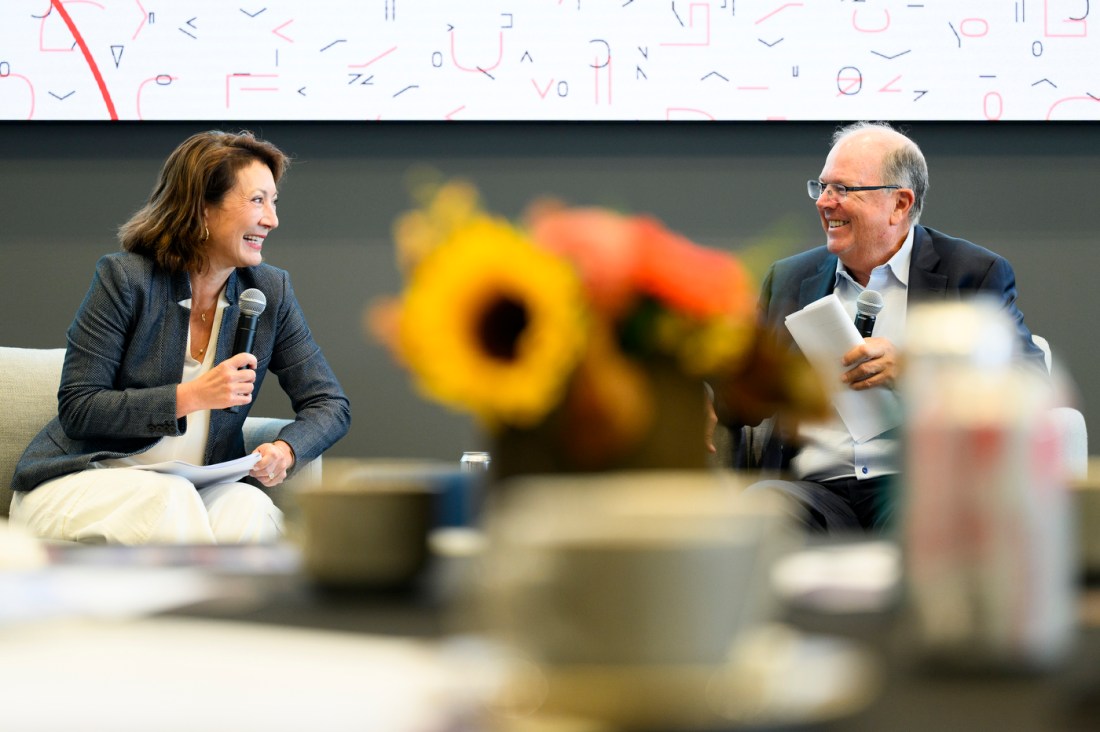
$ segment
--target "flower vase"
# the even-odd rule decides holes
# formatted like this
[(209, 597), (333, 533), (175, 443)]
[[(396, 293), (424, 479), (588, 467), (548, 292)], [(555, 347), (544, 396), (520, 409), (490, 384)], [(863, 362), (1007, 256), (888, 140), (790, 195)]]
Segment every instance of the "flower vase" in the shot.
[[(700, 379), (686, 375), (670, 360), (652, 360), (639, 364), (645, 389), (623, 392), (618, 403), (592, 405), (599, 397), (586, 398), (573, 392), (539, 424), (528, 428), (505, 428), (496, 435), (492, 449), (492, 479), (496, 483), (521, 475), (637, 470), (685, 470), (706, 468), (707, 462), (705, 443), (705, 391)], [(628, 424), (629, 440), (617, 439), (614, 434), (623, 414), (639, 416), (636, 424)]]

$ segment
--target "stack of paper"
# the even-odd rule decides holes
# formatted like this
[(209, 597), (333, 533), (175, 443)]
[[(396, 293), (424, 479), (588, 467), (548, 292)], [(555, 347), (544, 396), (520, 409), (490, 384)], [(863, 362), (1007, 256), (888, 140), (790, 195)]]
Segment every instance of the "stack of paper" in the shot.
[(800, 311), (787, 316), (785, 323), (799, 347), (827, 385), (840, 385), (833, 395), (833, 402), (842, 421), (856, 443), (862, 443), (900, 425), (902, 420), (900, 400), (894, 392), (885, 388), (878, 388), (856, 391), (842, 385), (840, 379), (846, 370), (841, 361), (844, 354), (862, 343), (863, 339), (837, 296), (831, 294), (806, 306)]

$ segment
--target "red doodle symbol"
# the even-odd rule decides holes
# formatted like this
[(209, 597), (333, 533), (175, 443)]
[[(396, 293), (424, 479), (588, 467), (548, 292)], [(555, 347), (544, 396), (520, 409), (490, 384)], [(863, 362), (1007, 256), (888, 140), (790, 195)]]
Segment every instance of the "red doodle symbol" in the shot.
[[(1054, 110), (1065, 103), (1081, 101), (1086, 102), (1091, 102), (1095, 104), (1100, 104), (1100, 99), (1092, 96), (1086, 96), (1082, 97), (1078, 96), (1076, 97), (1069, 97), (1061, 99), (1052, 104), (1047, 113), (1046, 118), (1049, 121), (1053, 119)], [(1094, 114), (1083, 118), (1095, 120), (1100, 113), (1100, 108), (1094, 110)]]
[[(609, 54), (604, 65), (607, 75), (607, 102), (609, 106), (612, 102), (612, 94), (611, 85), (612, 73), (611, 56)], [(600, 100), (600, 76), (601, 68), (598, 63), (598, 56), (594, 65), (595, 79), (595, 104), (599, 106)]]
[[(233, 78), (244, 79), (278, 78), (278, 74), (231, 73), (226, 75), (226, 107), (229, 108), (230, 104), (230, 83)], [(278, 87), (240, 87), (237, 91), (246, 92), (271, 92), (278, 91)]]
[(446, 120), (452, 120), (454, 115), (466, 108), (466, 104), (459, 107), (446, 114), (445, 117)]
[(534, 79), (530, 79), (537, 92), (542, 99), (545, 99), (550, 89), (554, 82), (554, 79), (551, 79), (547, 84), (545, 89), (539, 89), (538, 85)]
[[(989, 92), (983, 98), (983, 113), (987, 120), (994, 121), (1000, 120), (1004, 112), (1004, 104), (1003, 97), (997, 92)], [(995, 103), (995, 108), (991, 103)]]
[(295, 21), (291, 19), (273, 29), (271, 33), (289, 42), (294, 43), (294, 39), (287, 36), (280, 32), (281, 31)]
[[(110, 120), (118, 120), (118, 115), (101, 73), (85, 41), (68, 12), (63, 6), (62, 0), (52, 0), (52, 6), (65, 23), (80, 49), (91, 71), (106, 105)], [(70, 0), (75, 3), (84, 0)], [(97, 5), (97, 3), (89, 3)]]
[(1053, 32), (1051, 29), (1051, 18), (1052, 12), (1051, 8), (1052, 0), (1044, 0), (1044, 36), (1049, 37), (1087, 37), (1087, 22), (1084, 17), (1078, 18), (1072, 16), (1063, 18), (1059, 18), (1056, 22), (1074, 29), (1076, 32)]
[(896, 88), (891, 88), (892, 83), (893, 84), (902, 78), (902, 75), (899, 75), (894, 78), (885, 84), (879, 91), (881, 92), (894, 93), (898, 93), (902, 91), (902, 89)]
[[(71, 44), (65, 47), (49, 48), (45, 47), (45, 37), (44, 39), (46, 25), (52, 14), (48, 13), (41, 18), (39, 33), (39, 50), (43, 52), (72, 52), (74, 49)], [(66, 0), (66, 4), (86, 4), (93, 5), (101, 10), (105, 10), (105, 6), (91, 0)], [(67, 26), (71, 26), (71, 18), (68, 14), (62, 15), (58, 15)], [(51, 0), (51, 6), (56, 7), (60, 9), (60, 3), (56, 0)], [(75, 39), (76, 34), (71, 27), (69, 29)], [(69, 17), (68, 21), (64, 20)]]
[(660, 43), (661, 46), (709, 46), (711, 33), (710, 22), (710, 8), (709, 4), (701, 3), (694, 3), (689, 6), (689, 17), (688, 28), (695, 29), (696, 25), (695, 12), (697, 8), (701, 8), (705, 13), (705, 40), (701, 42), (678, 42)]
[[(985, 19), (979, 18), (966, 18), (961, 21), (959, 25), (959, 31), (962, 35), (970, 37), (982, 37), (988, 34), (989, 30), (989, 23)], [(970, 32), (966, 31), (967, 25), (973, 23), (981, 23), (981, 30), (978, 32)]]
[[(859, 93), (862, 88), (863, 79), (862, 74), (857, 68), (848, 66), (841, 69), (836, 78), (838, 90), (838, 96), (852, 96)], [(843, 76), (842, 73), (849, 69), (855, 72), (855, 76)]]
[(349, 64), (348, 68), (364, 68), (368, 66), (395, 51), (399, 47), (395, 46), (362, 64)]
[(788, 2), (757, 20), (753, 23), (757, 25), (770, 18), (783, 10), (790, 7), (803, 7), (805, 3), (797, 2)]
[(21, 80), (26, 83), (30, 94), (30, 109), (26, 119), (29, 120), (33, 118), (35, 107), (35, 94), (34, 87), (30, 79), (25, 76), (8, 72), (9, 73), (0, 73), (0, 80), (13, 78)]
[(135, 0), (142, 15), (142, 20), (137, 29), (133, 35), (131, 40), (136, 40), (142, 29), (148, 24), (148, 14), (139, 0)]
[(889, 28), (891, 21), (889, 11), (883, 8), (883, 12), (885, 16), (885, 23), (882, 27), (878, 28), (861, 27), (857, 21), (860, 10), (854, 10), (852, 16), (852, 25), (857, 31), (867, 33), (876, 33), (883, 32)]
[(159, 86), (168, 86), (179, 78), (165, 74), (158, 74), (157, 76), (151, 77), (142, 81), (138, 88), (136, 96), (136, 102), (137, 120), (144, 120), (141, 108), (141, 99), (144, 88), (150, 83), (155, 83)]
[(713, 115), (701, 109), (681, 107), (668, 107), (666, 110), (666, 120), (672, 121), (675, 116), (680, 116), (675, 113), (687, 113), (687, 118), (694, 118), (700, 116), (713, 121), (716, 119)]
[(499, 41), (498, 58), (492, 66), (482, 67), (476, 66), (472, 68), (465, 67), (458, 62), (455, 50), (455, 32), (452, 30), (450, 34), (450, 48), (452, 60), (457, 68), (464, 71), (477, 73), (490, 71), (496, 69), (500, 64), (503, 58), (503, 34), (502, 30), (499, 34)]

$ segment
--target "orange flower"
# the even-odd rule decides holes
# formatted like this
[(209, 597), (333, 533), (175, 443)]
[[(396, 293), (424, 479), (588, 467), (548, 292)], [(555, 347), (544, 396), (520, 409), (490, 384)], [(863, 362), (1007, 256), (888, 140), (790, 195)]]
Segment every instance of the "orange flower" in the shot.
[(754, 288), (747, 272), (732, 255), (699, 246), (687, 239), (666, 229), (656, 219), (640, 218), (635, 221), (639, 254), (635, 275), (637, 287), (661, 301), (672, 309), (701, 319), (721, 315), (739, 318), (752, 316), (755, 307)]
[(579, 271), (591, 305), (596, 312), (614, 319), (623, 314), (631, 305), (636, 295), (635, 278), (639, 255), (634, 224), (630, 219), (604, 209), (586, 208), (564, 209), (545, 202), (528, 213), (528, 225), (532, 237), (539, 245), (571, 260)]

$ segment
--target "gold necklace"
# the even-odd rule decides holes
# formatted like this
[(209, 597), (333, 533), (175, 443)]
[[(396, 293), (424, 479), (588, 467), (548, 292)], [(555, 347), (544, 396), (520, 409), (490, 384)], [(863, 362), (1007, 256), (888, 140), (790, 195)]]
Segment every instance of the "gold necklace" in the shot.
[[(208, 321), (208, 316), (206, 312), (200, 312), (200, 319), (203, 324), (206, 324)], [(200, 359), (204, 356), (206, 350), (206, 346), (202, 346), (204, 347), (199, 348), (198, 352)], [(216, 309), (216, 305), (210, 309), (209, 314), (211, 318), (214, 313)], [(210, 338), (208, 333), (207, 340)]]

